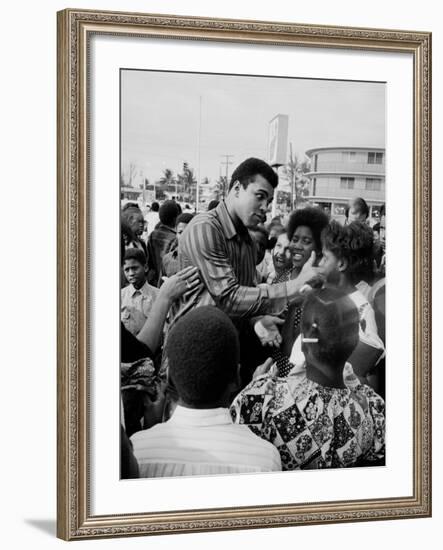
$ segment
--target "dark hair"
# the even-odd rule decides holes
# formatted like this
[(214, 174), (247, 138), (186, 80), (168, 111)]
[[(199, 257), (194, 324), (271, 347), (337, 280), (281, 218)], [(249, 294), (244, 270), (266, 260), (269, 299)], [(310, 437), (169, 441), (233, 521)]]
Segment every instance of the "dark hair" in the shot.
[(380, 208), (380, 219), (381, 217), (386, 215), (386, 209), (385, 204), (382, 204)]
[(179, 214), (176, 220), (176, 225), (179, 223), (183, 223), (187, 224), (193, 219), (194, 215), (194, 214), (184, 212), (186, 213), (183, 213)]
[[(365, 215), (366, 219), (369, 215), (369, 208), (366, 202), (363, 198), (359, 197), (355, 197), (357, 198), (352, 199), (351, 203), (355, 205), (358, 212), (359, 212)], [(350, 206), (348, 205), (345, 210), (345, 214), (346, 220), (349, 216), (349, 214)]]
[(311, 230), (315, 243), (316, 248), (319, 252), (322, 248), (321, 239), (321, 234), (324, 228), (328, 225), (329, 219), (325, 212), (320, 207), (308, 207), (297, 209), (291, 213), (287, 226), (287, 235), (290, 242), (298, 226), (307, 226)]
[(125, 250), (124, 259), (123, 261), (130, 260), (130, 259), (134, 260), (138, 262), (143, 266), (145, 266), (147, 262), (147, 259), (145, 254), (141, 249), (137, 248), (132, 248), (132, 247)]
[(121, 215), (121, 219), (122, 225), (123, 227), (123, 223), (126, 227), (131, 227), (131, 222), (135, 215), (136, 216), (143, 216), (142, 212), (138, 206), (136, 204), (134, 207), (133, 203), (127, 203), (122, 209)]
[(272, 187), (276, 188), (278, 184), (278, 176), (271, 166), (261, 159), (253, 158), (248, 158), (237, 167), (232, 174), (229, 186), (229, 190), (231, 190), (235, 182), (239, 181), (244, 188), (254, 181), (256, 175), (260, 175), (269, 182)]
[(136, 238), (128, 222), (125, 218), (128, 217), (122, 215), (121, 220), (121, 235), (123, 238), (126, 237), (127, 241), (130, 242), (134, 240)]
[(219, 201), (215, 199), (212, 199), (208, 204), (207, 210), (209, 211), (217, 207), (219, 203)]
[(136, 209), (140, 210), (140, 208), (138, 204), (134, 202), (127, 202), (122, 208), (122, 212), (123, 212), (129, 209)]
[(379, 222), (375, 224), (374, 224), (372, 228), (373, 232), (378, 232), (379, 234), (380, 230), (380, 224)]
[(304, 346), (313, 346), (309, 349), (315, 357), (325, 363), (333, 364), (338, 362), (343, 363), (347, 360), (359, 342), (359, 316), (358, 309), (346, 293), (336, 288), (326, 287), (309, 294), (304, 304), (301, 321), (301, 331), (304, 338), (318, 338), (318, 343), (302, 344)]
[(181, 209), (177, 203), (173, 200), (166, 200), (162, 205), (159, 210), (159, 218), (161, 223), (170, 227), (175, 227), (177, 217), (181, 213)]
[(348, 225), (343, 226), (333, 219), (324, 230), (322, 234), (323, 247), (332, 252), (338, 259), (347, 261), (346, 276), (351, 284), (356, 284), (362, 280), (371, 282), (373, 278), (374, 241), (372, 229), (366, 224), (358, 221), (353, 222)]
[(154, 201), (151, 206), (151, 211), (158, 212), (160, 207), (159, 203), (155, 201)]
[(239, 358), (239, 340), (237, 331), (232, 322), (226, 314), (214, 306), (201, 306), (184, 315), (173, 327), (169, 333), (166, 350), (169, 363), (169, 374), (181, 399), (188, 405), (197, 407), (216, 403), (223, 395), (229, 383), (235, 380)]

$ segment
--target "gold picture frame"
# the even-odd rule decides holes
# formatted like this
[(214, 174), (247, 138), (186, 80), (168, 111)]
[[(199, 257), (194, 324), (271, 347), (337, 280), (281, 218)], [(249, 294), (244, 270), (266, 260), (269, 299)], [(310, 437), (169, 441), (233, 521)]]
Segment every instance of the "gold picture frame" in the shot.
[[(431, 515), (431, 33), (423, 32), (321, 26), (286, 23), (67, 9), (58, 13), (58, 218), (58, 319), (58, 466), (57, 483), (58, 489), (57, 534), (65, 540), (136, 535), (148, 535), (376, 520), (427, 517)], [(88, 53), (89, 41), (94, 34), (225, 42), (409, 53), (413, 56), (414, 125), (413, 148), (413, 320), (413, 466), (411, 471), (413, 494), (406, 497), (228, 508), (96, 516), (90, 512), (88, 401), (89, 325), (88, 241), (90, 234), (90, 224), (88, 146)]]

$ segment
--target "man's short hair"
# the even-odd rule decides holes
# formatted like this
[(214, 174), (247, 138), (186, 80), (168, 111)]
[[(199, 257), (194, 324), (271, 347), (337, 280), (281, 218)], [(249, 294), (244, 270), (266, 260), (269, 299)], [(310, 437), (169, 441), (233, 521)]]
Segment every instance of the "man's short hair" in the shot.
[[(355, 207), (358, 212), (362, 213), (365, 217), (365, 220), (369, 215), (369, 209), (368, 205), (364, 199), (360, 197), (357, 197), (353, 199), (352, 198), (351, 203), (356, 206)], [(346, 220), (349, 216), (349, 214), (350, 206), (348, 205), (345, 210), (345, 214)]]
[(229, 186), (230, 191), (237, 180), (238, 180), (245, 189), (251, 182), (253, 182), (256, 175), (260, 175), (269, 182), (272, 187), (276, 188), (278, 184), (278, 176), (271, 166), (261, 159), (255, 158), (248, 158), (237, 167), (232, 174)]
[(239, 361), (239, 340), (237, 331), (229, 317), (219, 309), (213, 306), (203, 306), (192, 310), (181, 318), (173, 327), (169, 333), (166, 349), (169, 365), (169, 375), (180, 397), (186, 405), (197, 407), (215, 404), (222, 397), (228, 386), (235, 379)]
[(159, 218), (161, 223), (170, 227), (175, 227), (177, 217), (181, 213), (181, 209), (177, 203), (173, 200), (166, 200), (162, 205), (159, 210)]
[(160, 207), (159, 203), (155, 201), (154, 201), (151, 206), (151, 211), (156, 212), (158, 212)]
[(134, 260), (138, 262), (143, 266), (145, 266), (147, 262), (147, 259), (145, 254), (141, 249), (137, 248), (132, 248), (132, 247), (125, 250), (124, 259), (124, 261), (129, 260)]
[(176, 220), (176, 225), (180, 223), (184, 223), (187, 224), (193, 219), (194, 215), (193, 213), (184, 212), (184, 213), (179, 214)]
[(127, 202), (122, 208), (122, 212), (123, 212), (129, 209), (136, 209), (140, 210), (140, 208), (138, 204), (134, 202)]
[(352, 284), (356, 284), (362, 280), (372, 282), (374, 267), (373, 263), (374, 257), (374, 239), (372, 230), (367, 224), (356, 221), (344, 226), (333, 219), (324, 230), (322, 234), (323, 247), (332, 252), (337, 259), (342, 260), (346, 260), (347, 266), (345, 273), (348, 279)]
[(306, 226), (311, 230), (317, 250), (321, 250), (321, 234), (324, 228), (328, 225), (329, 219), (326, 213), (320, 207), (306, 207), (297, 209), (293, 212), (291, 214), (287, 224), (287, 235), (290, 242), (298, 226)]

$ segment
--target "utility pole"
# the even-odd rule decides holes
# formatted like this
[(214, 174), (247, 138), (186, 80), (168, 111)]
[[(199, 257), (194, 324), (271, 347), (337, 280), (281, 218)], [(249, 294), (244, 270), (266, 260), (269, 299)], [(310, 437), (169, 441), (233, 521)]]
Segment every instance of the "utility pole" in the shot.
[(220, 163), (225, 165), (225, 185), (223, 191), (223, 200), (225, 197), (228, 184), (228, 166), (234, 163), (228, 159), (235, 157), (233, 156), (235, 155), (230, 155), (224, 154), (226, 155), (220, 155), (225, 158), (225, 162)]

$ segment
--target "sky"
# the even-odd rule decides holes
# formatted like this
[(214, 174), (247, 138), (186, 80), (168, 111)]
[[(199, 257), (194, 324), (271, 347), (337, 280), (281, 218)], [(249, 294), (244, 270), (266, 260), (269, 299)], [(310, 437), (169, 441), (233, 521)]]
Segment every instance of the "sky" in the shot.
[(212, 181), (225, 174), (224, 155), (231, 155), (228, 175), (241, 161), (251, 156), (267, 159), (269, 121), (278, 114), (289, 115), (288, 141), (301, 161), (309, 148), (325, 146), (364, 146), (385, 147), (385, 83), (251, 76), (183, 73), (131, 70), (121, 70), (121, 156), (122, 170), (125, 174), (131, 164), (137, 168), (138, 179), (146, 177), (152, 183), (160, 178), (164, 169), (168, 168), (179, 174), (185, 161), (201, 179), (207, 177)]

